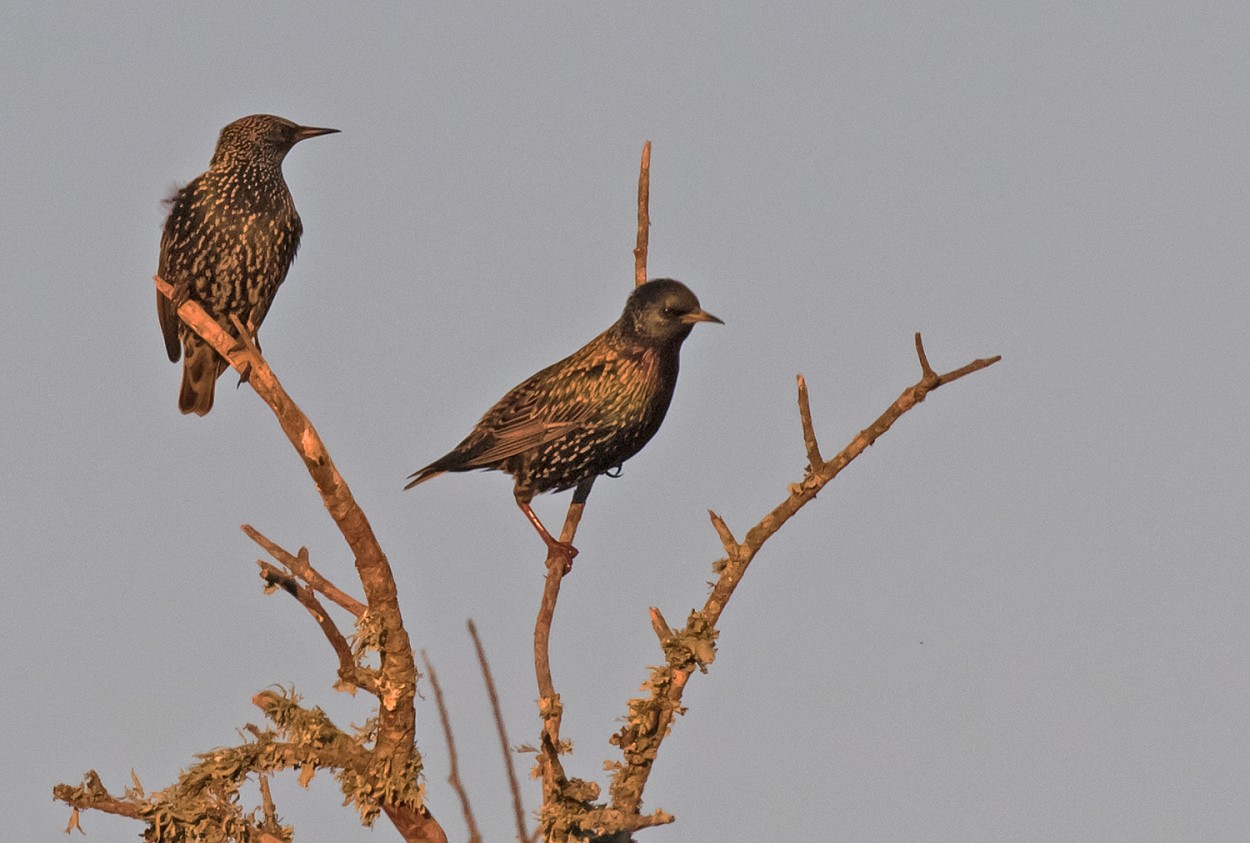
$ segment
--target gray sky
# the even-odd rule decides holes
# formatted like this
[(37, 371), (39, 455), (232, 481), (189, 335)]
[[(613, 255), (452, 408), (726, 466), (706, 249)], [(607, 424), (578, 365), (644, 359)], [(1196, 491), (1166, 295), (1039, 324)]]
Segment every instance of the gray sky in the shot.
[[(740, 534), (781, 498), (804, 464), (792, 378), (807, 375), (824, 452), (835, 453), (917, 377), (911, 334), (919, 329), (939, 370), (1001, 352), (1003, 363), (932, 395), (766, 546), (723, 618), (718, 661), (688, 689), (689, 710), (665, 745), (645, 803), (677, 814), (678, 826), (644, 833), (647, 840), (1057, 841), (1244, 840), (1250, 823), (1250, 706), (1246, 346), (1250, 7), (1234, 3), (971, 4), (409, 4), (9, 5), (0, 28), (0, 267), (4, 296), (0, 517), (5, 529), (0, 656), (0, 810), (7, 840), (57, 841), (68, 816), (49, 789), (94, 767), (119, 792), (134, 768), (148, 789), (167, 785), (196, 752), (236, 741), (256, 690), (289, 683), (344, 724), (365, 719), (367, 703), (335, 693), (331, 651), (294, 600), (261, 594), (243, 521), (311, 557), (339, 585), (352, 584), (350, 560), (298, 460), (258, 398), (223, 381), (211, 416), (177, 414), (178, 368), (165, 361), (151, 287), (167, 193), (205, 168), (222, 125), (254, 111), (344, 130), (296, 147), (284, 168), (305, 224), (304, 246), (262, 332), (268, 360), (323, 435), (395, 565), (409, 630), (436, 662), (459, 734), (464, 773), (489, 840), (513, 838), (505, 781), (464, 619), (476, 618), (492, 658), (514, 743), (538, 734), (529, 638), (541, 588), (542, 549), (498, 473), (449, 476), (401, 493), (405, 475), (450, 449), (505, 389), (590, 339), (617, 316), (631, 285), (636, 163), (643, 140), (654, 141), (651, 274), (682, 278), (727, 325), (699, 329), (686, 344), (678, 393), (658, 438), (592, 496), (555, 623), (553, 662), (575, 774), (598, 777), (620, 715), (659, 654), (645, 609), (657, 604), (674, 623), (703, 600), (719, 545), (704, 512), (715, 507)], [(304, 794), (287, 778), (275, 794), (303, 840), (368, 839), (326, 775)], [(462, 836), (433, 705), (418, 710), (432, 807), (456, 839)], [(140, 825), (91, 813), (83, 818), (92, 843), (134, 840)], [(536, 502), (549, 522), (564, 512), (564, 494)]]

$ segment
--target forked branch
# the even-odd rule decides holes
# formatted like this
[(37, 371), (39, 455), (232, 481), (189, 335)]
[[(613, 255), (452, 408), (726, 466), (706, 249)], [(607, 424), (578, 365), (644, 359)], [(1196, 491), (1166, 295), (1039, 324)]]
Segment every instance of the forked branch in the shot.
[[(282, 429), (302, 459), (328, 511), (352, 551), (367, 603), (363, 604), (333, 586), (309, 564), (306, 550), (293, 556), (249, 527), (244, 530), (288, 570), (261, 562), (265, 581), (291, 592), (314, 617), (339, 657), (341, 682), (375, 693), (379, 701), (378, 716), (365, 739), (340, 733), (318, 709), (301, 718), (295, 701), (264, 693), (256, 699), (281, 730), (304, 729), (315, 720), (317, 728), (340, 737), (327, 744), (324, 733), (315, 740), (287, 742), (281, 754), (236, 759), (235, 777), (298, 766), (310, 772), (317, 767), (332, 768), (367, 821), (379, 811), (384, 812), (407, 841), (446, 841), (445, 833), (423, 805), (419, 780), (421, 760), (415, 749), (415, 696), (417, 673), (411, 645), (402, 621), (391, 569), (368, 521), (333, 462), (315, 428), (282, 387), (253, 341), (249, 330), (235, 319), (236, 339), (193, 301), (176, 295), (174, 288), (159, 277), (153, 279), (160, 294), (178, 305), (177, 315), (240, 373), (274, 413)], [(375, 646), (379, 656), (377, 671), (363, 668), (318, 599), (320, 593), (357, 617), (357, 634)], [(92, 776), (77, 789), (57, 788), (56, 795), (75, 807), (115, 807)], [(160, 812), (140, 817), (149, 820), (149, 837), (161, 841)], [(221, 808), (224, 823), (243, 817), (237, 805), (230, 801)], [(129, 791), (125, 800), (142, 812), (148, 803)], [(253, 730), (266, 748), (278, 745), (272, 739), (261, 741), (262, 732)], [(244, 750), (217, 750), (211, 756)], [(79, 804), (90, 797), (95, 805)]]
[[(596, 783), (566, 777), (560, 755), (569, 748), (560, 736), (563, 708), (552, 678), (549, 655), (551, 627), (563, 577), (569, 570), (565, 558), (550, 550), (546, 562), (548, 572), (535, 626), (534, 639), (535, 670), (539, 693), (539, 715), (543, 722), (536, 762), (536, 772), (543, 784), (543, 808), (540, 832), (550, 839), (564, 839), (561, 835), (597, 827), (590, 814), (604, 810), (591, 805), (601, 791)], [(649, 242), (649, 199), (651, 144), (649, 140), (644, 143), (641, 155), (637, 199), (637, 232), (634, 256), (636, 287), (646, 283)], [(568, 510), (559, 541), (571, 545), (593, 482), (593, 478), (578, 489)], [(660, 818), (649, 825), (672, 820)]]
[(308, 584), (313, 590), (323, 595), (352, 614), (358, 619), (364, 615), (367, 606), (339, 589), (316, 570), (310, 563), (307, 548), (301, 547), (297, 554), (290, 553), (262, 534), (250, 525), (244, 524), (241, 528), (245, 534), (258, 544), (283, 565), (294, 576)]
[(644, 790), (661, 744), (668, 733), (675, 715), (684, 712), (681, 703), (686, 684), (695, 670), (705, 670), (715, 656), (716, 625), (727, 604), (762, 545), (850, 463), (934, 389), (998, 362), (999, 356), (977, 360), (940, 376), (929, 365), (919, 332), (914, 336), (922, 377), (905, 391), (868, 427), (855, 437), (840, 453), (828, 461), (822, 460), (814, 431), (805, 380), (798, 376), (799, 408), (805, 446), (809, 462), (803, 481), (791, 485), (788, 496), (748, 531), (740, 543), (715, 512), (708, 512), (727, 555), (714, 566), (719, 575), (702, 609), (691, 613), (684, 628), (674, 633), (655, 608), (650, 615), (665, 655), (665, 665), (654, 668), (644, 688), (650, 694), (630, 701), (626, 725), (611, 739), (621, 749), (623, 760), (608, 763), (614, 771), (611, 789), (612, 806), (628, 815), (639, 815)]

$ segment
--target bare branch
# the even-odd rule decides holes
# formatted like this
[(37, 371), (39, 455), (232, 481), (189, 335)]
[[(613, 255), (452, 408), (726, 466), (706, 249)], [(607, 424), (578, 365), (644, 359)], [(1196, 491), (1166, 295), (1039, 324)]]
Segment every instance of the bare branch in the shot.
[(375, 672), (361, 667), (345, 637), (320, 603), (311, 588), (303, 585), (294, 577), (262, 560), (258, 560), (262, 578), (270, 586), (279, 587), (296, 598), (306, 609), (316, 622), (335, 652), (339, 660), (338, 675), (341, 683), (354, 693), (354, 689), (358, 688), (375, 695), (379, 693)]
[(488, 660), (474, 621), (470, 619), (466, 624), (473, 641), (490, 702), (500, 742), (505, 767), (508, 777), (519, 841), (525, 843), (530, 839), (527, 831), (519, 784), (514, 769), (511, 745), (508, 738), (499, 700)]
[[(712, 521), (729, 554), (702, 610), (692, 612), (685, 628), (667, 640), (661, 635), (667, 664), (653, 669), (644, 689), (651, 691), (648, 697), (631, 700), (627, 723), (611, 740), (620, 747), (625, 760), (609, 766), (614, 770), (611, 790), (612, 807), (633, 815), (639, 812), (643, 792), (661, 743), (667, 735), (675, 715), (684, 712), (680, 702), (687, 682), (693, 671), (704, 668), (715, 656), (716, 623), (760, 547), (804, 505), (815, 498), (818, 492), (933, 389), (998, 362), (999, 357), (980, 359), (940, 376), (929, 367), (919, 334), (915, 337), (922, 372), (921, 379), (902, 393), (875, 422), (862, 432), (832, 460), (810, 464), (804, 482), (790, 485), (790, 494), (751, 529), (741, 543), (736, 543), (724, 522), (711, 512)], [(805, 385), (800, 377), (800, 407), (809, 459), (813, 459), (814, 434), (809, 438), (810, 412), (807, 407)]]
[(268, 833), (271, 840), (289, 840), (289, 830), (267, 820), (272, 814), (272, 800), (264, 807), (265, 818), (258, 822), (254, 814), (245, 812), (237, 801), (240, 788), (253, 774), (262, 778), (262, 798), (267, 790), (263, 777), (270, 772), (290, 768), (334, 770), (346, 796), (357, 805), (366, 821), (377, 812), (376, 784), (385, 781), (373, 756), (353, 739), (336, 728), (319, 709), (304, 709), (293, 694), (270, 691), (257, 695), (253, 700), (276, 726), (276, 730), (263, 730), (250, 725), (245, 729), (253, 738), (238, 746), (221, 747), (199, 755), (197, 762), (179, 775), (176, 784), (146, 795), (136, 778), (121, 798), (109, 794), (94, 771), (88, 772), (80, 786), (58, 785), (53, 795), (76, 810), (70, 824), (76, 824), (78, 810), (90, 808), (138, 820), (149, 825), (145, 840), (254, 839)]
[(133, 802), (117, 798), (110, 794), (103, 784), (95, 770), (90, 770), (85, 774), (83, 784), (75, 787), (61, 783), (53, 788), (54, 798), (71, 806), (74, 810), (67, 832), (74, 828), (81, 830), (78, 811), (90, 809), (138, 820), (143, 818), (141, 807)]
[(824, 463), (819, 449), (812, 420), (808, 391), (805, 379), (802, 374), (798, 374), (796, 378), (798, 387), (798, 402), (804, 441), (809, 462), (809, 469), (813, 471)]
[(647, 263), (649, 240), (649, 201), (651, 141), (647, 140), (644, 144), (642, 151), (638, 187), (638, 213), (637, 244), (634, 251), (635, 263), (635, 285), (640, 286), (647, 281)]
[(468, 794), (459, 776), (458, 758), (453, 731), (443, 693), (434, 668), (425, 650), (421, 650), (421, 656), (434, 696), (448, 749), (449, 759), (449, 769), (448, 782), (456, 793), (461, 803), (463, 816), (469, 832), (469, 843), (479, 843), (482, 839), (471, 806)]
[(739, 545), (729, 528), (721, 517), (715, 512), (709, 509), (708, 512), (710, 519), (730, 559), (734, 558), (737, 554), (739, 550)]
[[(616, 818), (621, 812), (590, 805), (599, 795), (598, 785), (577, 779), (567, 779), (560, 756), (567, 748), (560, 736), (563, 708), (552, 678), (549, 655), (551, 626), (563, 576), (570, 570), (568, 559), (561, 556), (551, 548), (546, 561), (548, 571), (534, 632), (535, 671), (539, 692), (539, 713), (544, 723), (535, 765), (543, 786), (542, 815), (538, 834), (551, 841), (568, 839), (570, 835), (581, 837), (589, 830), (603, 830), (604, 811)], [(646, 283), (649, 236), (649, 197), (651, 142), (646, 140), (642, 150), (638, 188), (637, 217), (637, 244), (635, 250), (635, 287)], [(568, 511), (560, 539), (562, 544), (571, 545), (594, 478), (578, 487)], [(628, 826), (615, 821), (610, 827), (614, 832), (624, 830)], [(639, 822), (639, 817), (629, 817), (628, 822)]]
[[(536, 621), (534, 636), (535, 670), (539, 693), (539, 712), (543, 722), (539, 761), (544, 792), (543, 803), (547, 804), (557, 799), (564, 789), (566, 782), (565, 774), (559, 756), (562, 751), (560, 732), (562, 706), (552, 678), (549, 654), (551, 626), (562, 580), (565, 573), (565, 559), (553, 549), (549, 551), (546, 561), (547, 572), (542, 599)], [(560, 542), (571, 544), (586, 504), (575, 497), (570, 505), (560, 536)]]
[(329, 513), (351, 549), (371, 615), (376, 620), (386, 645), (379, 650), (378, 691), (380, 703), (376, 737), (371, 753), (386, 762), (382, 808), (406, 840), (445, 840), (445, 835), (422, 804), (419, 781), (420, 757), (415, 750), (415, 721), (416, 665), (409, 637), (404, 627), (390, 565), (369, 523), (312, 424), (283, 388), (245, 329), (238, 338), (233, 337), (192, 299), (179, 303), (173, 287), (158, 276), (154, 280), (159, 292), (177, 306), (178, 316), (235, 368), (273, 411), (286, 436), (301, 457)]
[(651, 606), (649, 610), (652, 627), (658, 638), (662, 648), (668, 645), (673, 637), (673, 631), (658, 608)]
[(260, 824), (260, 843), (290, 843), (294, 832), (291, 827), (283, 826), (276, 812), (276, 806), (272, 797), (269, 784), (269, 774), (259, 774), (259, 787), (262, 799), (262, 820)]
[(293, 555), (262, 534), (251, 525), (245, 524), (241, 526), (242, 531), (263, 548), (297, 577), (308, 583), (313, 590), (320, 593), (358, 618), (362, 617), (367, 607), (338, 588), (315, 569), (310, 563), (307, 548), (301, 547), (297, 555)]
[(937, 375), (931, 367), (924, 349), (920, 332), (915, 333), (915, 344), (918, 357), (922, 371), (922, 380), (932, 379), (936, 379)]

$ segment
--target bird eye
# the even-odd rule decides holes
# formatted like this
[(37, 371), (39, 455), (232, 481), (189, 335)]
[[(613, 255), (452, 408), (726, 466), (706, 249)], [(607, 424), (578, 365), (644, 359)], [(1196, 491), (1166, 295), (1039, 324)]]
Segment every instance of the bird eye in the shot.
[(676, 316), (678, 312), (675, 307), (669, 306), (664, 306), (662, 310), (662, 314), (666, 317), (670, 318)]

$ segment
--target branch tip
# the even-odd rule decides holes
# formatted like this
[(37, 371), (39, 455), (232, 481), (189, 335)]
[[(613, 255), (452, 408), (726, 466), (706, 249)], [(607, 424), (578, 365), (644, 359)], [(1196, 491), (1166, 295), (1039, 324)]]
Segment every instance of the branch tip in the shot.
[(641, 155), (640, 170), (638, 185), (638, 207), (637, 244), (634, 251), (635, 263), (635, 285), (640, 286), (647, 281), (647, 260), (649, 236), (649, 200), (651, 141), (647, 139), (644, 143)]
[(479, 843), (481, 837), (470, 802), (468, 794), (460, 778), (458, 762), (458, 755), (449, 714), (436, 671), (425, 649), (419, 651), (434, 696), (448, 750), (449, 768), (448, 782), (459, 799), (471, 843)]
[(709, 508), (708, 512), (710, 519), (721, 541), (723, 546), (732, 561), (740, 551), (740, 545), (735, 538), (724, 520), (714, 511)]
[(519, 784), (513, 765), (512, 755), (498, 695), (486, 653), (474, 621), (470, 617), (467, 621), (467, 629), (473, 641), (479, 664), (490, 702), (500, 743), (505, 769), (507, 773), (518, 835), (518, 839), (523, 841), (529, 839), (521, 797)]
[(915, 332), (915, 347), (922, 370), (923, 380), (927, 380), (936, 379), (937, 377), (928, 360), (923, 344), (922, 337), (920, 332)]
[(662, 647), (666, 646), (673, 636), (673, 631), (658, 608), (654, 607), (650, 607), (649, 611), (651, 624), (653, 629), (656, 633)]
[(802, 431), (810, 471), (814, 472), (824, 464), (814, 429), (810, 406), (809, 394), (805, 378), (801, 373), (796, 376), (798, 391), (798, 401)]

